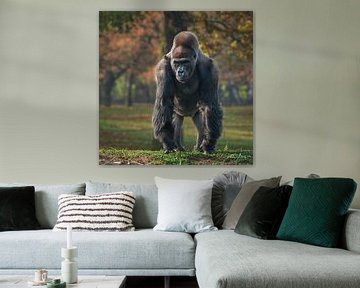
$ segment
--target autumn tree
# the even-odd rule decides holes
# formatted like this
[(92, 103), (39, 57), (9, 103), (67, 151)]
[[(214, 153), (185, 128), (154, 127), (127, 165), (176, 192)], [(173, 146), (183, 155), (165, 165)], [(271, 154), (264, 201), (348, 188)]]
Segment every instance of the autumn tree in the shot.
[(173, 40), (176, 34), (177, 34), (182, 31), (187, 31), (189, 27), (193, 25), (193, 19), (190, 12), (184, 11), (164, 11), (164, 42), (162, 46), (163, 48), (162, 50), (163, 54), (168, 53), (171, 49)]
[(134, 101), (141, 101), (152, 102), (155, 94), (154, 67), (164, 54), (170, 51), (174, 36), (181, 31), (189, 30), (195, 32), (199, 39), (201, 48), (203, 52), (216, 60), (220, 69), (220, 90), (225, 97), (224, 102), (228, 104), (241, 104), (252, 103), (253, 69), (253, 15), (252, 11), (220, 12), (216, 11), (200, 12), (177, 11), (143, 12), (124, 12), (100, 11), (99, 38), (99, 77), (100, 99), (101, 103), (109, 106), (112, 102), (112, 92), (116, 83), (121, 83), (121, 95), (126, 105), (131, 106)]
[(220, 12), (216, 11), (210, 11), (208, 12), (192, 12), (192, 16), (196, 19), (195, 24), (191, 29), (197, 34), (200, 42), (200, 46), (204, 53), (216, 59), (221, 66), (220, 69), (221, 82), (226, 84), (222, 85), (222, 89), (227, 93), (229, 99), (232, 104), (243, 104), (240, 95), (242, 86), (246, 87), (247, 98), (244, 102), (252, 102), (253, 70), (253, 11), (224, 11)]
[[(160, 31), (162, 30), (161, 23), (162, 17), (161, 12), (110, 12), (111, 17), (106, 18), (107, 25), (100, 20), (99, 51), (99, 67), (100, 95), (101, 103), (110, 106), (112, 102), (111, 92), (115, 85), (116, 80), (121, 76), (126, 76), (127, 81), (126, 98), (126, 105), (132, 106), (132, 88), (136, 78), (147, 72), (154, 66), (160, 54), (159, 39)], [(122, 17), (115, 17), (118, 15), (122, 15)]]

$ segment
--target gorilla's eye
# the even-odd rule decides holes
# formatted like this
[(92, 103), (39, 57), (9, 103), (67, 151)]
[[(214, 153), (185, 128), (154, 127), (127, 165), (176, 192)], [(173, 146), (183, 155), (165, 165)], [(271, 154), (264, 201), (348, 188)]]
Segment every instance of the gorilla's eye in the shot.
[(181, 61), (178, 61), (174, 60), (174, 66), (177, 67), (183, 64)]

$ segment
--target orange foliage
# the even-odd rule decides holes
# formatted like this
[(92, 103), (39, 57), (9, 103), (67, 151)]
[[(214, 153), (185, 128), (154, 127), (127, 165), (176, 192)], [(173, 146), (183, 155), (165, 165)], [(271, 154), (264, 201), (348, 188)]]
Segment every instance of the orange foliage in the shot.
[(253, 44), (253, 15), (251, 11), (210, 11), (208, 12), (192, 12), (195, 19), (195, 23), (191, 29), (198, 35), (201, 48), (205, 54), (216, 59), (217, 63), (221, 66), (221, 80), (247, 81), (252, 80)]
[(100, 80), (103, 79), (103, 75), (106, 71), (110, 71), (118, 77), (125, 73), (130, 73), (139, 74), (147, 71), (149, 66), (155, 65), (160, 53), (160, 46), (159, 48), (161, 26), (162, 12), (142, 12), (139, 18), (140, 20), (127, 24), (127, 27), (122, 34), (115, 28), (100, 33), (99, 40), (100, 76), (99, 74)]
[[(137, 12), (136, 17), (124, 22), (122, 27), (108, 29), (100, 32), (99, 39), (99, 74), (100, 84), (104, 84), (108, 73), (112, 74), (115, 79), (125, 74), (131, 74), (136, 82), (154, 87), (154, 67), (161, 57), (161, 49), (166, 43), (166, 32), (164, 18), (164, 12)], [(220, 81), (224, 83), (233, 82), (237, 84), (243, 83), (250, 87), (253, 81), (253, 13), (249, 11), (227, 11), (221, 12), (217, 11), (199, 12), (183, 12), (189, 14), (187, 26), (188, 30), (195, 32), (199, 38), (201, 50), (207, 55), (215, 59), (220, 69)]]

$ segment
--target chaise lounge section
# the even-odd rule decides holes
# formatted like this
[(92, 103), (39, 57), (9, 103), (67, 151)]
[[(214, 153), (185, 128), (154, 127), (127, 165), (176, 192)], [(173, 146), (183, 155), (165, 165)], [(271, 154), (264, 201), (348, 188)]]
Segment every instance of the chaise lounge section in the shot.
[(295, 242), (276, 240), (264, 240), (237, 234), (229, 230), (225, 230), (208, 233), (202, 233), (195, 236), (196, 247), (195, 264), (197, 280), (201, 288), (261, 288), (266, 287), (287, 288), (292, 287), (300, 288), (305, 287), (348, 288), (359, 287), (360, 277), (359, 271), (360, 267), (360, 211), (352, 211), (348, 213), (344, 234), (344, 241), (349, 250), (338, 248), (326, 248)]

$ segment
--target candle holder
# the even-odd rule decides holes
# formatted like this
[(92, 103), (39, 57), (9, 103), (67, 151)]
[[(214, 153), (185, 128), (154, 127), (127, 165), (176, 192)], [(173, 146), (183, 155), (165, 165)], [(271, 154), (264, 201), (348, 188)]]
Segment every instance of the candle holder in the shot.
[(61, 256), (66, 259), (64, 259), (61, 264), (61, 279), (67, 283), (68, 284), (70, 284), (77, 283), (78, 279), (78, 274), (77, 263), (74, 258), (78, 256), (78, 251), (77, 247), (72, 247), (70, 248), (61, 248)]

